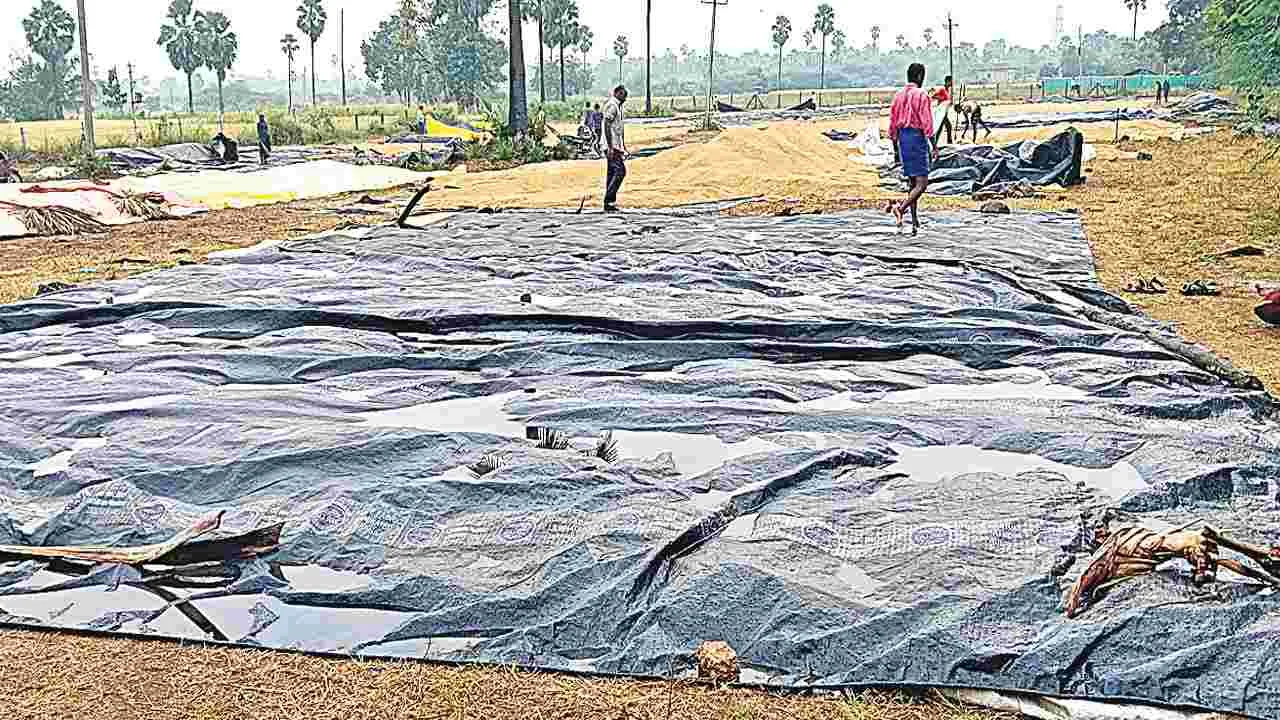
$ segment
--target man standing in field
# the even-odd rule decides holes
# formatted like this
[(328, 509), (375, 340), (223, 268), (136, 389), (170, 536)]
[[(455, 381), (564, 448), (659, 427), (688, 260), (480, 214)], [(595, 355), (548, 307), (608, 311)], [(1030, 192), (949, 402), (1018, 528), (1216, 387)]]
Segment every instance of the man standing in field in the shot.
[(933, 138), (935, 146), (939, 144), (943, 131), (946, 131), (948, 145), (953, 144), (953, 127), (950, 117), (950, 107), (952, 102), (953, 84), (953, 76), (946, 76), (943, 87), (935, 91), (932, 96), (942, 114), (940, 123), (935, 123), (937, 128)]
[(257, 124), (257, 133), (259, 142), (260, 160), (261, 165), (267, 165), (271, 149), (270, 129), (264, 113), (260, 113)]
[(911, 181), (911, 189), (906, 199), (899, 203), (890, 202), (886, 210), (894, 214), (899, 228), (903, 226), (905, 212), (909, 210), (912, 214), (914, 236), (919, 230), (918, 201), (927, 188), (931, 161), (937, 154), (934, 138), (933, 116), (930, 97), (922, 88), (925, 80), (926, 70), (924, 64), (914, 63), (908, 68), (908, 83), (895, 97), (891, 107), (890, 136), (894, 138), (899, 148), (904, 175)]
[(602, 127), (603, 143), (607, 165), (606, 192), (604, 200), (604, 212), (619, 212), (616, 202), (618, 193), (627, 174), (625, 163), (626, 152), (624, 126), (625, 119), (624, 106), (628, 96), (625, 86), (619, 85), (615, 89), (604, 110)]
[(426, 126), (427, 126), (425, 108), (423, 105), (419, 105), (419, 106), (416, 118), (416, 127), (419, 135), (426, 135), (427, 131)]

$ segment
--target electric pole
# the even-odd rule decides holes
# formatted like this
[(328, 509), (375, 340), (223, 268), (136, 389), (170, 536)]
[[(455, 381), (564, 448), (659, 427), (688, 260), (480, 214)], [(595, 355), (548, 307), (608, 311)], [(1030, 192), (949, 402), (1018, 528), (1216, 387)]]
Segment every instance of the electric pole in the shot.
[(728, 0), (699, 0), (703, 4), (709, 4), (712, 8), (709, 67), (709, 79), (707, 99), (707, 108), (706, 127), (710, 129), (712, 121), (714, 84), (714, 63), (717, 10), (719, 6), (728, 4)]
[(947, 17), (948, 44), (949, 66), (949, 75), (953, 78), (953, 82), (958, 86), (959, 82), (955, 82), (954, 55), (954, 31), (955, 25), (950, 12), (948, 12)]
[(135, 134), (136, 141), (141, 145), (141, 138), (137, 123), (135, 93), (135, 87), (133, 71), (133, 65), (131, 62), (127, 64), (129, 87), (129, 110)]
[(85, 0), (77, 0), (81, 65), (82, 103), (83, 122), (86, 150), (91, 156), (95, 151), (95, 141), (93, 109), (93, 88), (90, 76), (89, 54), (87, 44)]
[(1079, 83), (1080, 93), (1083, 95), (1085, 91), (1083, 86), (1085, 82), (1084, 77), (1083, 52), (1083, 38), (1082, 25), (1078, 25), (1078, 41), (1077, 46), (1079, 78)]
[(343, 106), (347, 106), (347, 100), (345, 68), (345, 60), (344, 51), (345, 47), (344, 34), (344, 29), (345, 25), (344, 20), (345, 10), (340, 8), (340, 13), (339, 40), (340, 44), (339, 49), (339, 59), (341, 74), (341, 84), (342, 102)]

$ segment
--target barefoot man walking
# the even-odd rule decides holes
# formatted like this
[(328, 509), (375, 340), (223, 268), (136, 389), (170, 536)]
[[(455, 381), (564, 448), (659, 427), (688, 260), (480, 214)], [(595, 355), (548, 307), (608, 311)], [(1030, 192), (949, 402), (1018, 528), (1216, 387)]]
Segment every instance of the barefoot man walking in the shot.
[(895, 139), (900, 151), (904, 174), (911, 182), (911, 189), (906, 199), (899, 203), (890, 203), (886, 210), (894, 214), (899, 228), (903, 226), (905, 212), (911, 211), (913, 221), (913, 235), (919, 230), (918, 201), (927, 188), (931, 159), (937, 156), (933, 126), (932, 105), (929, 95), (922, 89), (926, 72), (925, 66), (916, 62), (908, 68), (908, 83), (895, 97), (891, 109), (890, 136)]
[(624, 106), (628, 96), (625, 86), (619, 85), (614, 90), (612, 98), (608, 102), (604, 111), (602, 133), (607, 165), (606, 194), (604, 200), (604, 212), (619, 212), (617, 205), (617, 196), (627, 173), (625, 162), (626, 150), (624, 128)]

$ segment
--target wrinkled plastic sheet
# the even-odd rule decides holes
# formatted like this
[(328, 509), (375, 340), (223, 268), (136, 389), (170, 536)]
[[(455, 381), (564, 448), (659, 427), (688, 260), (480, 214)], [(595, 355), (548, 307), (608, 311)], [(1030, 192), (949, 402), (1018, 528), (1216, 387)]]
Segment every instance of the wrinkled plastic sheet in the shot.
[[(944, 148), (938, 160), (932, 163), (928, 193), (942, 195), (969, 195), (982, 190), (1010, 183), (1026, 182), (1034, 186), (1060, 185), (1067, 188), (1082, 182), (1081, 167), (1084, 156), (1083, 136), (1072, 127), (1045, 141), (1026, 140), (999, 147), (988, 145), (966, 145)], [(903, 177), (901, 164), (881, 171), (888, 187), (906, 188), (907, 179)]]
[[(1087, 319), (1104, 309), (1163, 334), (1099, 287), (1077, 215), (929, 213), (920, 237), (900, 236), (879, 212), (767, 218), (632, 213), (614, 216), (508, 212), (450, 217), (422, 230), (379, 229), (332, 234), (228, 254), (214, 261), (42, 297), (0, 310), (0, 544), (126, 544), (161, 541), (209, 509), (226, 509), (225, 532), (287, 522), (278, 554), (238, 565), (222, 584), (151, 581), (118, 567), (73, 577), (33, 561), (0, 563), (0, 613), (6, 623), (158, 635), (312, 651), (516, 664), (558, 670), (660, 676), (691, 673), (693, 648), (711, 638), (736, 647), (748, 681), (778, 686), (948, 686), (1236, 711), (1269, 718), (1279, 715), (1277, 599), (1224, 573), (1214, 597), (1200, 600), (1177, 565), (1117, 587), (1075, 621), (1062, 617), (1061, 594), (1085, 563), (1083, 554), (1062, 579), (1050, 570), (1077, 545), (1081, 516), (1115, 506), (1154, 530), (1200, 518), (1257, 543), (1278, 541), (1276, 428), (1268, 395), (1230, 385), (1143, 334)], [(607, 430), (618, 447), (613, 462), (591, 455)], [(178, 607), (153, 592), (165, 582)]]
[(1022, 113), (984, 117), (985, 124), (995, 129), (1005, 129), (1039, 127), (1061, 124), (1085, 124), (1105, 122), (1147, 120), (1158, 119), (1165, 114), (1149, 109), (1121, 109), (1115, 110), (1057, 112), (1035, 113)]
[[(997, 129), (1040, 127), (1061, 124), (1081, 124), (1122, 121), (1156, 120), (1179, 121), (1195, 120), (1205, 122), (1238, 118), (1243, 114), (1232, 101), (1213, 93), (1203, 92), (1190, 95), (1164, 109), (1158, 108), (1122, 108), (1110, 110), (1027, 113), (991, 116), (984, 119), (986, 124)], [(1062, 98), (1050, 98), (1049, 102), (1061, 102)], [(1099, 99), (1088, 98), (1079, 102), (1093, 102)]]
[(149, 175), (163, 173), (195, 173), (211, 170), (241, 173), (255, 173), (270, 168), (294, 165), (325, 159), (354, 162), (357, 154), (352, 148), (332, 147), (283, 146), (272, 149), (265, 167), (261, 162), (259, 145), (254, 141), (237, 144), (238, 162), (227, 162), (210, 146), (197, 143), (184, 143), (151, 148), (107, 148), (97, 150), (97, 155), (109, 162), (113, 171), (127, 175)]

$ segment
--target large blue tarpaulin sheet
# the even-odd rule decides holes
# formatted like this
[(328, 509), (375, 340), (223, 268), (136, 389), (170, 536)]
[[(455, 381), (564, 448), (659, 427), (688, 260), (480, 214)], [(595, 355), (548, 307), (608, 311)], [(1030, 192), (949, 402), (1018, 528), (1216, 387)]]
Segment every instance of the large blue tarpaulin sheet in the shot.
[(611, 216), (523, 212), (457, 215), (420, 230), (385, 229), (339, 232), (0, 307), (0, 543), (14, 545), (137, 544), (161, 541), (210, 511), (225, 510), (223, 533), (285, 523), (280, 550), (264, 557), (178, 573), (105, 565), (78, 574), (54, 562), (16, 557), (0, 563), (0, 614), (6, 623), (156, 635), (325, 652), (507, 663), (550, 669), (660, 676), (686, 671), (701, 640), (729, 641), (752, 679), (785, 687), (876, 684), (978, 687), (1280, 715), (1278, 604), (1273, 595), (1224, 572), (1208, 598), (1175, 566), (1112, 589), (1077, 619), (1063, 617), (1062, 592), (1083, 567), (1082, 520), (1110, 509), (1156, 530), (1200, 518), (1257, 543), (1280, 541), (1273, 400), (1254, 384), (1228, 381), (1170, 348), (1168, 331), (1100, 289), (1077, 215), (930, 213), (920, 237), (900, 236), (882, 213), (763, 218), (637, 213)]

